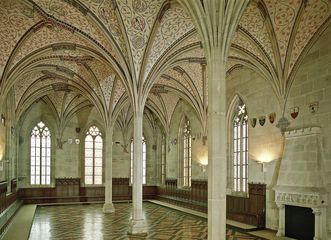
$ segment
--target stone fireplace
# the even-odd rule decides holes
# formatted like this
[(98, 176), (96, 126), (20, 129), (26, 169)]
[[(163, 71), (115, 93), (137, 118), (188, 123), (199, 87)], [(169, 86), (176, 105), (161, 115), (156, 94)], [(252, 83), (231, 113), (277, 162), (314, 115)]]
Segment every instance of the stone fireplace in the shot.
[(281, 162), (277, 184), (275, 188), (275, 200), (279, 210), (279, 222), (277, 236), (285, 236), (285, 205), (308, 208), (311, 208), (314, 215), (314, 240), (322, 240), (327, 239), (327, 193), (324, 185), (323, 160), (321, 157), (321, 146), (319, 136), (321, 131), (320, 127), (307, 127), (305, 128), (290, 130), (285, 133), (285, 143), (284, 156)]

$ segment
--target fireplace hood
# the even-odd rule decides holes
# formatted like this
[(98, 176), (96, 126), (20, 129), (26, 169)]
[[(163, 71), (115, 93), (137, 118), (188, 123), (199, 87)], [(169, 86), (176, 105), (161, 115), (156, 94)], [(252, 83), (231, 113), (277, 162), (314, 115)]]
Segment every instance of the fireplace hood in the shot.
[(288, 205), (312, 208), (315, 218), (315, 239), (326, 239), (326, 221), (327, 192), (324, 183), (324, 167), (322, 155), (322, 147), (320, 137), (321, 128), (314, 126), (290, 130), (285, 133), (285, 146), (283, 158), (280, 166), (277, 184), (274, 188), (275, 192), (275, 200), (279, 210), (279, 226), (277, 234), (279, 236), (284, 236), (285, 220), (285, 205)]

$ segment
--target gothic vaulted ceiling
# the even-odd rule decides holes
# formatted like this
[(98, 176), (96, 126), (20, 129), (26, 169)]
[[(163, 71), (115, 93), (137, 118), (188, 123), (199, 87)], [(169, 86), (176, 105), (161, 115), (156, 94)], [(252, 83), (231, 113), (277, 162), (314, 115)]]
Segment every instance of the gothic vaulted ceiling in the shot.
[[(61, 121), (65, 122), (80, 110), (93, 106), (97, 108), (105, 122), (123, 114), (122, 108), (126, 106), (129, 100), (135, 106), (146, 102), (148, 108), (156, 114), (167, 130), (175, 108), (180, 100), (187, 101), (196, 111), (204, 128), (206, 124), (208, 100), (208, 81), (203, 47), (188, 12), (175, 1), (162, 0), (0, 0), (0, 78), (0, 94), (2, 100), (10, 93), (14, 94), (17, 119), (37, 100), (42, 99), (48, 103)], [(325, 28), (330, 25), (331, 5), (330, 0), (252, 0), (245, 11), (233, 39), (227, 64), (227, 74), (243, 67), (251, 68), (260, 73), (271, 85), (279, 98), (286, 98), (296, 72), (300, 63), (308, 50)]]

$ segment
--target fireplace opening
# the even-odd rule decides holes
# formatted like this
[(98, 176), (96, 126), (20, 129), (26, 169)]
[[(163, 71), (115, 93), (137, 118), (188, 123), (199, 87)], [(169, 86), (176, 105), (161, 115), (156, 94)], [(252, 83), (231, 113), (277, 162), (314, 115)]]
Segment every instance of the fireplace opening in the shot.
[(300, 207), (296, 206), (285, 205), (285, 236), (287, 237), (294, 238), (298, 240), (313, 240), (314, 238), (315, 232), (314, 228), (315, 224), (315, 220), (313, 212), (311, 208)]

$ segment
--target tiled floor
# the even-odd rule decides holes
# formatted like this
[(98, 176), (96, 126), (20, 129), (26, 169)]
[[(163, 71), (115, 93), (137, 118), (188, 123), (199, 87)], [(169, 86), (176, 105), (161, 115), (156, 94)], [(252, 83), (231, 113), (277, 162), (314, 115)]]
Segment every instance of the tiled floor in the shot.
[[(131, 204), (125, 203), (120, 203), (115, 205), (116, 212), (113, 214), (104, 214), (102, 211), (102, 205), (98, 204), (84, 205), (50, 206), (39, 206), (36, 211), (34, 220), (30, 235), (30, 240), (45, 240), (50, 239), (59, 240), (70, 239), (75, 240), (82, 239), (86, 240), (109, 239), (119, 240), (130, 239), (144, 239), (177, 240), (181, 239), (190, 240), (207, 239), (207, 220), (154, 204), (145, 202), (143, 206), (148, 224), (149, 230), (147, 236), (133, 236), (127, 235), (127, 229), (129, 220), (131, 213)], [(227, 234), (227, 240), (255, 240), (262, 239), (239, 232), (232, 229), (228, 229)]]

